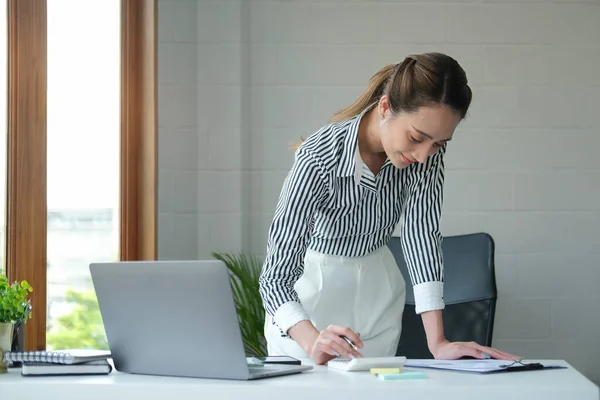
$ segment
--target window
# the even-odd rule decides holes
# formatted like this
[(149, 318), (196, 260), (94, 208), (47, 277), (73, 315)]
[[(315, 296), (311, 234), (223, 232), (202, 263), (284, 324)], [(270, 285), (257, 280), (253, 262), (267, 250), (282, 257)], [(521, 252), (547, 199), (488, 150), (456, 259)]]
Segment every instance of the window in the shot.
[(35, 290), (32, 294), (33, 317), (26, 325), (26, 350), (67, 347), (107, 347), (89, 274), (89, 262), (156, 258), (156, 225), (156, 77), (156, 2), (141, 0), (8, 0), (8, 4), (9, 43), (8, 48), (8, 91), (9, 129), (7, 183), (7, 273), (10, 281), (27, 279)]
[(47, 205), (48, 209), (47, 238), (47, 349), (81, 348), (85, 347), (107, 349), (106, 339), (89, 271), (89, 264), (93, 262), (118, 261), (119, 255), (119, 210), (120, 50), (120, 0), (47, 0), (47, 64)]

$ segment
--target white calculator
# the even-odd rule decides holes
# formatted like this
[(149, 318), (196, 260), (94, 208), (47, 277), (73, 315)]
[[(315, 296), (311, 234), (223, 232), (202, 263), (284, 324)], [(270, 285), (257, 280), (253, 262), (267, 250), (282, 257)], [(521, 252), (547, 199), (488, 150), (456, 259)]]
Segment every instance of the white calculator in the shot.
[(368, 371), (372, 368), (402, 368), (406, 362), (406, 357), (402, 356), (397, 356), (395, 357), (369, 357), (355, 358), (351, 360), (340, 357), (330, 360), (327, 364), (328, 368), (344, 371)]

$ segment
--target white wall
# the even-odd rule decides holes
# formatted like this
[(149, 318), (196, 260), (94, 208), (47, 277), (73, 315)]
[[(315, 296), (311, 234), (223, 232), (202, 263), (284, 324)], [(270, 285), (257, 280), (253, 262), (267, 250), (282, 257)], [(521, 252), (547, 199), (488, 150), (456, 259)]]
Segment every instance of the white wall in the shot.
[(384, 64), (399, 62), (410, 52), (443, 51), (455, 56), (467, 71), (475, 96), (470, 116), (458, 129), (449, 149), (443, 228), (445, 235), (479, 231), (489, 232), (496, 239), (499, 297), (494, 346), (531, 358), (564, 358), (600, 383), (600, 294), (600, 172), (595, 157), (600, 145), (599, 101), (600, 97), (600, 1), (448, 1), (444, 2), (362, 1), (213, 1), (159, 0), (159, 211), (159, 258), (204, 258), (215, 250), (245, 250), (263, 254), (267, 230), (282, 182), (294, 156), (286, 146), (301, 135), (308, 136), (336, 110), (349, 104), (364, 88), (369, 77)]
[(240, 39), (241, 34), (239, 2), (200, 2), (181, 0), (165, 1), (159, 2), (159, 66), (158, 70), (159, 90), (159, 257), (172, 259), (208, 257), (211, 251), (223, 249), (239, 249), (242, 245), (242, 208), (243, 198), (241, 190), (242, 174), (246, 169), (249, 152), (242, 152), (241, 141), (241, 98), (242, 92)]

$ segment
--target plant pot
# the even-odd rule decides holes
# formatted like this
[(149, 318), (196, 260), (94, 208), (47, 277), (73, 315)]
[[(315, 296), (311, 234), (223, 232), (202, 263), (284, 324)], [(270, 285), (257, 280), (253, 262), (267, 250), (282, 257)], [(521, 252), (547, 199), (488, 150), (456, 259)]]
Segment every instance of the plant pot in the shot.
[(14, 352), (18, 352), (25, 351), (25, 326), (26, 326), (25, 322), (18, 322), (14, 324), (13, 331), (11, 351)]
[(13, 323), (8, 323), (2, 322), (0, 325), (0, 373), (4, 373), (8, 372), (8, 368), (7, 364), (3, 360), (3, 356), (5, 351), (11, 351), (12, 346), (12, 342), (13, 332), (14, 327)]

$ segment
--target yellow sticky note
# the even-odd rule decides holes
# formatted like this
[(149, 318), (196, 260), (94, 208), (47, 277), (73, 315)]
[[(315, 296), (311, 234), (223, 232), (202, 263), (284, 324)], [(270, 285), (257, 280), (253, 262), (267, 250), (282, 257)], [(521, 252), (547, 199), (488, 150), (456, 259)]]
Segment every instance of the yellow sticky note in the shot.
[(403, 369), (399, 368), (371, 368), (370, 371), (371, 374), (388, 374), (401, 373)]

